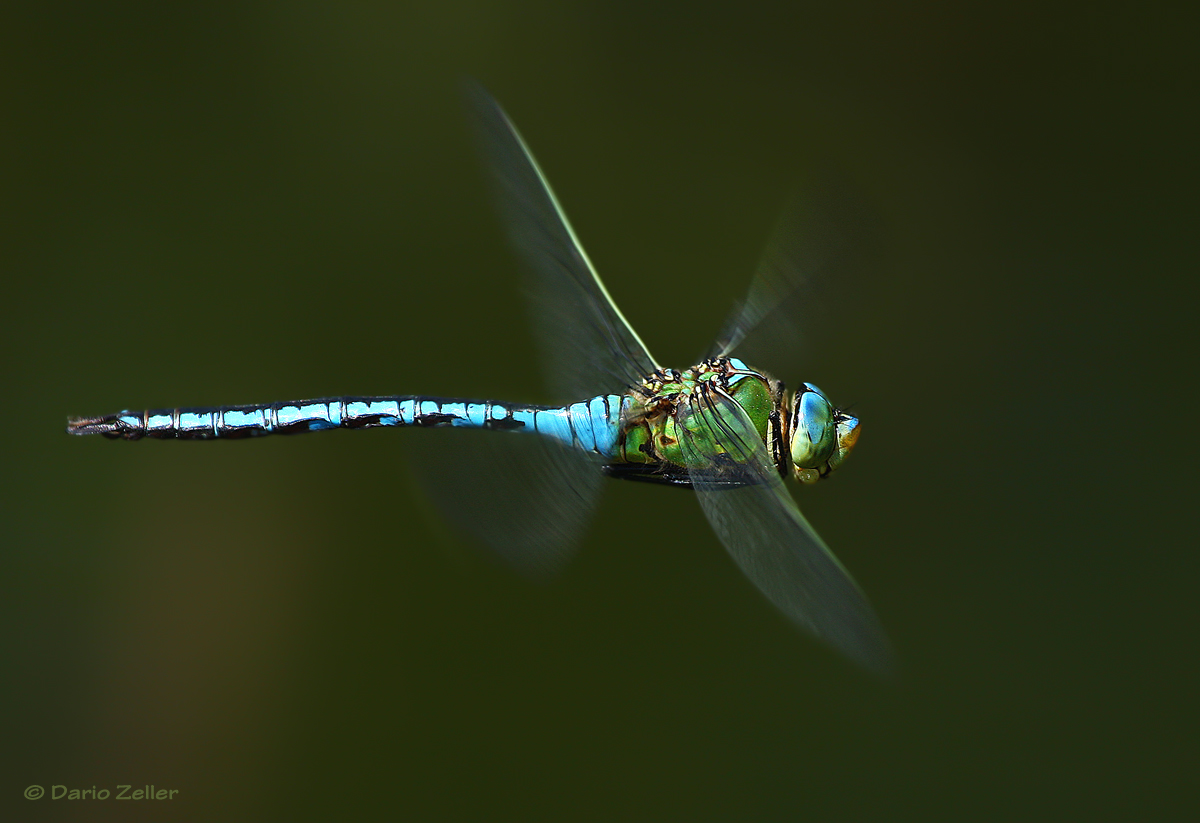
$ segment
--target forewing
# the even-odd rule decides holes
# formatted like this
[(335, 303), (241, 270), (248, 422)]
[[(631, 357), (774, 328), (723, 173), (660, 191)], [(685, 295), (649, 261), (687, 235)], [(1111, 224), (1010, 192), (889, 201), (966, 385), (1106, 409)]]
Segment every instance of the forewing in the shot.
[(772, 233), (746, 295), (729, 316), (712, 353), (724, 357), (732, 353), (779, 376), (798, 374), (801, 366), (811, 367), (817, 348), (809, 341), (825, 341), (837, 336), (831, 318), (845, 316), (844, 310), (831, 311), (835, 304), (860, 302), (868, 290), (863, 285), (877, 264), (880, 230), (878, 221), (862, 195), (845, 180), (827, 173), (807, 187), (806, 196), (794, 198), (784, 210)]
[(587, 257), (549, 185), (524, 141), (498, 104), (481, 86), (473, 85), (469, 88), (483, 149), (489, 163), (509, 235), (526, 264), (530, 278), (528, 289), (547, 367), (554, 386), (567, 392), (559, 400), (577, 400), (607, 392), (622, 392), (658, 368), (655, 362), (612, 300)]
[(892, 654), (883, 629), (860, 589), (801, 513), (783, 483), (750, 419), (735, 401), (715, 390), (697, 394), (689, 405), (679, 407), (677, 425), (690, 475), (702, 508), (713, 529), (747, 577), (789, 618), (866, 668), (881, 673), (890, 671)]

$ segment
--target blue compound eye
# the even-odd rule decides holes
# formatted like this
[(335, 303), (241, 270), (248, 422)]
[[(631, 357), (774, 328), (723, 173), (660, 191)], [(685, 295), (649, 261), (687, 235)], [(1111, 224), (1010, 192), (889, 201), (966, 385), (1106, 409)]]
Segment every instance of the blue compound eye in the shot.
[(833, 408), (822, 392), (809, 384), (805, 384), (805, 388), (798, 390), (795, 396), (792, 428), (790, 440), (790, 451), (793, 463), (798, 471), (808, 469), (819, 470), (828, 461), (836, 446), (836, 428)]
[(794, 396), (789, 448), (796, 477), (803, 483), (814, 483), (840, 466), (856, 443), (860, 431), (858, 420), (835, 409), (821, 390), (814, 385), (806, 383)]

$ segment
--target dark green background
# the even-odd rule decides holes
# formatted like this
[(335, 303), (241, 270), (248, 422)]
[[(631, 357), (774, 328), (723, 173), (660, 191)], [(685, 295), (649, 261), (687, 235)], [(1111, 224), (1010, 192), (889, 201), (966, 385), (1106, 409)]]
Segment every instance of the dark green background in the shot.
[[(291, 4), (228, 11), (122, 3), (3, 12), (0, 82), (3, 98), (3, 624), (2, 817), (14, 820), (495, 819), (1162, 820), (1196, 797), (1194, 462), (1195, 197), (1181, 163), (1197, 89), (1187, 63), (1194, 26), (1158, 12), (911, 4), (671, 6), (607, 2)], [(538, 154), (613, 295), (660, 360), (682, 367), (701, 351), (745, 286), (782, 200), (812, 166), (833, 161), (861, 186), (886, 227), (879, 270), (847, 287), (834, 306), (840, 333), (802, 375), (855, 406), (866, 430), (856, 456), (832, 482), (796, 492), (811, 519), (868, 591), (897, 647), (904, 671), (896, 683), (878, 683), (792, 629), (735, 570), (687, 493), (611, 483), (586, 546), (561, 580), (539, 587), (495, 567), (433, 515), (410, 477), (412, 431), (207, 444), (73, 440), (62, 433), (67, 414), (362, 393), (421, 393), (538, 400), (545, 396), (520, 300), (519, 272), (503, 241), (463, 116), (459, 81), (477, 76), (502, 100)], [(180, 789), (170, 805), (21, 798), (27, 784), (112, 787), (122, 782)]]

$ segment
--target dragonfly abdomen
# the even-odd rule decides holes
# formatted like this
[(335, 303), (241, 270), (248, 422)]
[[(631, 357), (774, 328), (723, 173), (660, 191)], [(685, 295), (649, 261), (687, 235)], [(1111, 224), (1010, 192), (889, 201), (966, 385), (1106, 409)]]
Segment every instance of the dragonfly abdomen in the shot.
[(386, 427), (455, 427), (536, 432), (572, 446), (607, 457), (613, 452), (622, 405), (628, 399), (617, 395), (607, 395), (562, 407), (507, 403), (496, 401), (410, 396), (378, 397), (345, 397), (239, 406), (129, 411), (93, 418), (70, 419), (67, 432), (78, 435), (99, 434), (112, 439), (138, 440), (142, 438), (199, 440), (216, 439), (236, 439), (277, 434), (293, 434), (342, 428), (355, 429)]

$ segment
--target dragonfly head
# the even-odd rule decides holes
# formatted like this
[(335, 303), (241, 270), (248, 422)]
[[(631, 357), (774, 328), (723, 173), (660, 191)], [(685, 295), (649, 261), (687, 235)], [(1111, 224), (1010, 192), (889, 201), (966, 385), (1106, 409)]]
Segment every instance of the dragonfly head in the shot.
[(807, 383), (794, 394), (789, 435), (790, 454), (797, 479), (804, 483), (816, 483), (842, 464), (856, 443), (860, 431), (859, 420), (833, 407), (823, 392), (814, 385)]

